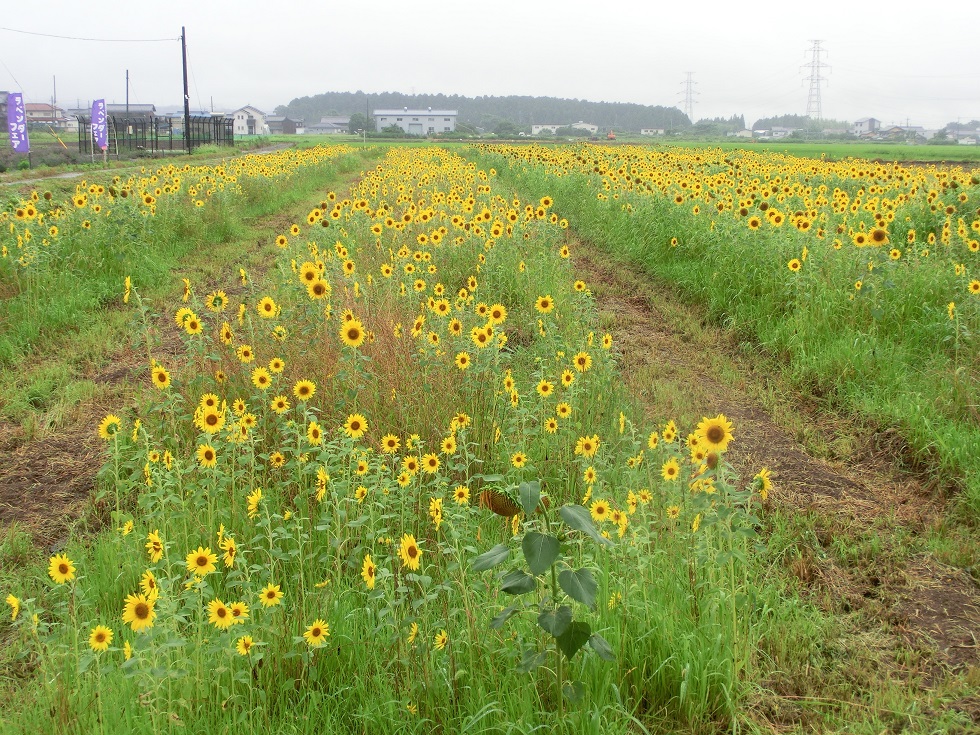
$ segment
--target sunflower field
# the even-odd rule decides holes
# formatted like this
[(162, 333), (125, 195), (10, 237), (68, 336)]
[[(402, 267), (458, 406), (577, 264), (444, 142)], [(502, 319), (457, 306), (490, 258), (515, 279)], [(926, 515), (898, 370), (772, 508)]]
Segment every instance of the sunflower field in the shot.
[[(800, 392), (903, 442), (900, 459), (955, 497), (949, 522), (971, 530), (980, 511), (980, 172), (948, 167), (798, 159), (773, 152), (599, 145), (318, 147), (244, 156), (211, 165), (172, 164), (7, 199), (0, 210), (0, 370), (3, 421), (21, 421), (49, 397), (79, 398), (53, 377), (42, 395), (37, 363), (124, 332), (134, 368), (85, 432), (98, 447), (100, 468), (86, 515), (63, 540), (44, 550), (12, 552), (14, 533), (0, 537), (0, 733), (321, 732), (769, 733), (772, 722), (831, 723), (838, 706), (850, 732), (953, 731), (962, 718), (946, 711), (930, 720), (914, 686), (864, 681), (846, 627), (799, 589), (795, 555), (812, 517), (773, 502), (770, 470), (729, 461), (740, 430), (723, 414), (686, 424), (628, 393), (618, 344), (587, 278), (573, 265), (587, 242), (612, 260), (655, 280), (663, 296), (693, 302), (748, 349), (764, 351)], [(894, 539), (867, 540), (867, 549), (847, 546), (843, 533), (825, 554), (882, 556)], [(831, 720), (782, 719), (772, 708), (807, 699)], [(271, 229), (256, 243), (249, 217), (266, 216)]]
[[(10, 614), (0, 628), (20, 667), (32, 673), (31, 696), (18, 701), (6, 725), (24, 732), (529, 732), (535, 729), (603, 733), (684, 727), (705, 732), (732, 727), (760, 638), (773, 635), (767, 611), (778, 595), (752, 571), (752, 557), (765, 550), (757, 530), (771, 484), (767, 471), (739, 479), (725, 457), (737, 429), (722, 414), (682, 427), (668, 416), (649, 424), (617, 381), (614, 339), (598, 329), (593, 295), (569, 264), (575, 244), (550, 192), (526, 200), (489, 168), (442, 148), (393, 148), (345, 192), (329, 191), (275, 237), (275, 256), (261, 268), (232, 270), (219, 285), (182, 281), (172, 313), (142, 295), (140, 271), (114, 274), (114, 305), (127, 310), (147, 362), (137, 397), (93, 425), (106, 451), (96, 499), (108, 521), (96, 536), (72, 536), (38, 575), (4, 591)], [(247, 174), (230, 165), (218, 171), (167, 171), (167, 178), (90, 185), (78, 209), (105, 195), (105, 209), (131, 207), (134, 220), (145, 221), (168, 195), (182, 197), (170, 216), (189, 217), (211, 197), (248, 198)], [(24, 279), (69, 255), (49, 229), (41, 244), (23, 235), (43, 204), (13, 217), (4, 261)], [(43, 221), (61, 232), (82, 215), (62, 206)], [(261, 163), (273, 178), (294, 161), (284, 154)], [(342, 149), (310, 149), (307, 158), (343, 155)], [(179, 338), (178, 359), (162, 346)]]
[(813, 160), (767, 151), (615, 146), (488, 145), (481, 148), (480, 164), (500, 169), (502, 178), (525, 191), (553, 195), (580, 234), (625, 263), (638, 267), (705, 308), (708, 317), (774, 359), (800, 390), (835, 409), (860, 416), (876, 432), (897, 431), (903, 443), (899, 459), (904, 466), (931, 474), (936, 485), (957, 496), (958, 514), (972, 524), (980, 514), (980, 342), (980, 171), (936, 164), (911, 166), (855, 159)]

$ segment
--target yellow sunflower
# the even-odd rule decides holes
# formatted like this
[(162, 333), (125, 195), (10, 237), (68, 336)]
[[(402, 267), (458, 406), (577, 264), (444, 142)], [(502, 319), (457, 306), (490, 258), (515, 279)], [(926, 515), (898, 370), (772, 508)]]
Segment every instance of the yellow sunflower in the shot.
[(267, 608), (276, 606), (280, 603), (283, 596), (280, 586), (269, 583), (260, 593), (260, 602), (262, 606)]
[(197, 456), (200, 466), (204, 468), (212, 468), (216, 466), (217, 461), (216, 450), (209, 444), (201, 444), (197, 449)]
[(330, 636), (329, 629), (329, 625), (322, 619), (317, 619), (307, 629), (303, 637), (311, 648), (316, 648), (321, 646), (326, 642), (326, 638)]
[(216, 570), (217, 556), (211, 552), (210, 547), (206, 548), (199, 546), (197, 550), (189, 553), (186, 557), (186, 566), (188, 570), (197, 576), (202, 577)]
[(274, 318), (278, 313), (279, 310), (274, 300), (271, 297), (267, 296), (261, 299), (256, 306), (256, 310), (261, 317), (268, 319)]
[(403, 566), (412, 571), (416, 571), (420, 568), (421, 553), (414, 536), (410, 534), (404, 534), (400, 542), (399, 555)]
[(73, 580), (75, 577), (75, 566), (66, 554), (59, 554), (52, 557), (49, 562), (48, 572), (53, 581), (59, 584), (63, 584)]
[(121, 427), (121, 419), (117, 416), (113, 414), (108, 414), (101, 422), (98, 428), (98, 433), (99, 437), (107, 441), (113, 438)]
[(376, 567), (369, 553), (364, 558), (362, 566), (361, 575), (368, 589), (374, 589), (376, 581)]
[(130, 594), (125, 601), (122, 619), (124, 623), (129, 624), (134, 632), (138, 632), (142, 630), (153, 626), (156, 615), (154, 601), (147, 598), (146, 594)]
[(368, 429), (368, 423), (365, 417), (360, 414), (351, 414), (348, 418), (344, 426), (344, 430), (347, 435), (354, 439), (359, 439)]
[(342, 342), (349, 347), (357, 348), (364, 342), (365, 336), (365, 331), (363, 326), (359, 320), (355, 319), (351, 319), (343, 324), (339, 332)]
[(535, 303), (535, 309), (541, 313), (550, 313), (554, 308), (554, 301), (550, 294), (548, 295), (538, 297)]
[(208, 622), (212, 624), (218, 629), (225, 630), (231, 627), (236, 622), (229, 607), (217, 598), (210, 601), (207, 608), (209, 615)]
[(703, 447), (708, 451), (724, 452), (734, 437), (732, 433), (734, 427), (722, 413), (715, 417), (710, 419), (706, 417), (697, 425), (696, 433), (702, 443), (698, 445)]
[(680, 469), (679, 464), (675, 458), (671, 458), (662, 465), (661, 474), (664, 480), (671, 481), (677, 479)]
[(163, 390), (169, 387), (171, 383), (170, 375), (166, 369), (161, 364), (155, 364), (152, 369), (152, 375), (153, 383), (158, 389)]
[(92, 629), (89, 639), (89, 644), (93, 651), (100, 652), (108, 650), (113, 638), (113, 631), (109, 628), (103, 625), (99, 625)]
[(313, 397), (317, 388), (313, 381), (305, 380), (300, 380), (294, 385), (293, 392), (296, 398), (301, 401), (306, 401)]

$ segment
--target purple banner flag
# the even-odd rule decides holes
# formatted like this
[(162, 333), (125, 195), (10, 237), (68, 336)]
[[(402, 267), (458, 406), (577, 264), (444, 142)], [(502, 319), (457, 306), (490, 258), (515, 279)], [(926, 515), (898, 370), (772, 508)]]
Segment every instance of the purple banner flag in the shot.
[(95, 144), (100, 150), (105, 151), (108, 147), (108, 134), (106, 104), (104, 99), (98, 99), (93, 102), (91, 114), (91, 118), (92, 134)]
[(27, 119), (22, 93), (9, 93), (7, 101), (7, 119), (10, 143), (14, 151), (21, 153), (29, 153), (30, 149), (27, 128)]

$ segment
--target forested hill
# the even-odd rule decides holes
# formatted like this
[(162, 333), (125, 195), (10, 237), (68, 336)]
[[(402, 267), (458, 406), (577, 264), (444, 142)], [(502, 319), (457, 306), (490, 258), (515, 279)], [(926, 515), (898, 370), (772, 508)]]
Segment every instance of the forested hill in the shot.
[(568, 124), (584, 121), (605, 129), (638, 131), (643, 128), (658, 128), (675, 129), (687, 127), (691, 124), (686, 115), (675, 107), (650, 106), (628, 103), (602, 102), (545, 97), (513, 96), (471, 98), (457, 95), (412, 95), (390, 92), (369, 95), (359, 92), (330, 92), (292, 100), (288, 105), (276, 107), (276, 114), (302, 118), (309, 124), (317, 123), (322, 116), (335, 115), (370, 114), (374, 109), (425, 108), (459, 110), (459, 123), (492, 130), (501, 122), (510, 122), (521, 128), (529, 127), (533, 124)]

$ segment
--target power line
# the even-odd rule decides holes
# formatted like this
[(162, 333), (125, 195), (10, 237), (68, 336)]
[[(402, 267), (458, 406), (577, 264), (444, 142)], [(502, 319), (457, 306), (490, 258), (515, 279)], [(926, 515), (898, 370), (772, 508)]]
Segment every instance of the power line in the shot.
[(9, 68), (1, 58), (0, 63), (8, 73), (15, 83), (17, 87), (24, 91), (23, 87)]
[(0, 26), (0, 30), (28, 35), (60, 39), (65, 40), (103, 42), (158, 42), (179, 40), (179, 37), (175, 38), (157, 38), (135, 39), (101, 38), (76, 37), (34, 32), (6, 27)]
[(195, 92), (198, 98), (199, 110), (206, 110), (202, 103), (194, 69), (192, 64), (188, 61), (188, 67), (194, 86)]

